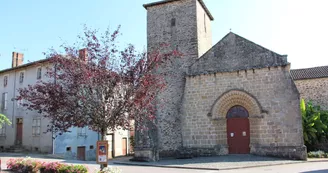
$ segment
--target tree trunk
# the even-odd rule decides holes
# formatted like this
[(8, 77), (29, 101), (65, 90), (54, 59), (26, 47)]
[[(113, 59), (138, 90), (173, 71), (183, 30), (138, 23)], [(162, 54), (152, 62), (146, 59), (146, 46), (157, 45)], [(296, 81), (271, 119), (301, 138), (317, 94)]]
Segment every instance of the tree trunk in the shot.
[[(107, 133), (106, 128), (101, 128), (101, 141), (105, 141), (105, 137)], [(102, 170), (109, 165), (107, 164), (101, 164), (100, 166), (101, 170)], [(106, 152), (107, 154), (108, 156), (108, 147)]]

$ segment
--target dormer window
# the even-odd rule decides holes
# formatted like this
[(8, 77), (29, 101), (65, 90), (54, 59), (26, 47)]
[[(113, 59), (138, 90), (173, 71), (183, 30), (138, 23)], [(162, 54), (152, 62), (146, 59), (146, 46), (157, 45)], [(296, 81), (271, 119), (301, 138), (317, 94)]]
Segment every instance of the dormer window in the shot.
[(40, 67), (38, 68), (37, 69), (37, 79), (41, 79), (42, 77), (42, 68)]
[(4, 81), (3, 79), (4, 87), (6, 87), (8, 83), (8, 76), (4, 76)]
[(24, 72), (20, 72), (19, 79), (19, 83), (23, 83), (24, 81)]

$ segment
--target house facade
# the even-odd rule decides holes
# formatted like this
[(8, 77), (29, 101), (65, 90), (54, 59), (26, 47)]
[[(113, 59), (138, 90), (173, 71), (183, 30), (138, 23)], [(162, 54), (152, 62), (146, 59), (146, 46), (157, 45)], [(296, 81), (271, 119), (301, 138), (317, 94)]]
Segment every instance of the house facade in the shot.
[(47, 153), (51, 153), (53, 146), (52, 134), (43, 132), (46, 132), (49, 121), (41, 116), (37, 112), (29, 111), (23, 108), (20, 103), (20, 102), (13, 99), (18, 96), (18, 89), (21, 88), (26, 87), (31, 84), (35, 84), (38, 80), (44, 80), (44, 74), (48, 65), (47, 60), (43, 60), (32, 63), (23, 64), (24, 55), (13, 51), (12, 58), (12, 68), (6, 69), (0, 71), (0, 83), (1, 105), (1, 113), (5, 114), (12, 123), (12, 125), (6, 125), (1, 129), (0, 140), (0, 146), (3, 150), (10, 147), (21, 146), (26, 150)]
[[(90, 160), (96, 160), (96, 143), (100, 138), (99, 134), (87, 128), (71, 128), (69, 132), (61, 134), (63, 135), (53, 134), (50, 132), (46, 133), (49, 123), (49, 121), (37, 112), (27, 110), (22, 107), (22, 101), (13, 100), (18, 96), (18, 89), (26, 87), (35, 84), (40, 80), (47, 81), (47, 80), (52, 81), (53, 79), (46, 78), (45, 74), (48, 67), (51, 67), (50, 62), (46, 59), (30, 63), (23, 64), (24, 55), (13, 51), (12, 58), (12, 68), (5, 69), (0, 71), (0, 104), (0, 112), (7, 116), (7, 118), (11, 120), (12, 124), (3, 126), (0, 130), (0, 151), (25, 151), (47, 153), (59, 155), (67, 159)], [(127, 130), (116, 130), (118, 131), (108, 133), (106, 137), (109, 143), (109, 158), (130, 154), (130, 132)], [(85, 49), (80, 50), (85, 52)]]

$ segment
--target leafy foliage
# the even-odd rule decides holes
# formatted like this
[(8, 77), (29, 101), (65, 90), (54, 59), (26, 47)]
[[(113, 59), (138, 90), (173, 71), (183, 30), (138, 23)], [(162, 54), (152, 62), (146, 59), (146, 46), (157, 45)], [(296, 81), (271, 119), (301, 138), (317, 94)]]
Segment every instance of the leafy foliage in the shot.
[(70, 165), (64, 164), (57, 162), (51, 162), (45, 163), (47, 162), (41, 162), (28, 157), (23, 159), (21, 158), (15, 159), (11, 159), (7, 161), (7, 168), (15, 172), (20, 173), (70, 173), (88, 173), (88, 168), (82, 165)]
[(3, 114), (0, 114), (0, 127), (1, 129), (3, 125), (8, 124), (6, 125), (11, 125), (11, 121)]
[[(107, 31), (103, 34), (99, 36), (97, 30), (92, 30), (85, 27), (84, 35), (78, 37), (80, 41), (76, 44), (72, 45), (62, 45), (64, 54), (52, 49), (47, 55), (52, 66), (48, 68), (46, 75), (48, 80), (20, 89), (17, 100), (23, 99), (28, 101), (23, 106), (30, 110), (37, 111), (50, 120), (52, 125), (47, 131), (61, 132), (67, 132), (70, 127), (88, 127), (104, 135), (107, 130), (114, 131), (119, 128), (129, 129), (131, 120), (138, 122), (146, 120), (154, 121), (156, 108), (156, 95), (164, 89), (166, 83), (162, 74), (153, 73), (160, 67), (165, 66), (165, 62), (180, 55), (175, 51), (167, 51), (168, 46), (164, 46), (153, 52), (147, 53), (137, 53), (133, 45), (129, 45), (120, 51), (117, 46), (117, 38), (119, 34), (119, 28), (113, 32)], [(79, 49), (82, 45), (85, 49)], [(167, 53), (161, 53), (165, 49)]]
[(308, 153), (308, 157), (311, 158), (328, 158), (328, 153), (326, 153), (322, 151), (318, 150), (320, 151), (313, 151)]
[(96, 172), (99, 173), (122, 173), (122, 170), (118, 168), (114, 167), (106, 167), (108, 168), (104, 168), (103, 170)]
[(315, 144), (317, 142), (323, 137), (327, 136), (328, 128), (327, 129), (328, 121), (328, 115), (327, 111), (325, 111), (321, 110), (320, 106), (314, 106), (311, 101), (307, 103), (306, 104), (303, 98), (300, 105), (302, 117), (303, 130), (303, 134), (305, 143), (307, 146)]

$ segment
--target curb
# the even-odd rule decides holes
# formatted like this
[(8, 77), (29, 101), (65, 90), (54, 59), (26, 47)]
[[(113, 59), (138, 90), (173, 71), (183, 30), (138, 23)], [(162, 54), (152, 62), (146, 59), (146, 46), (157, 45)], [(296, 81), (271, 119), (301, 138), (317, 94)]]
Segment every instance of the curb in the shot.
[(328, 160), (324, 161), (302, 161), (293, 163), (293, 162), (286, 163), (268, 164), (261, 165), (245, 166), (239, 167), (221, 168), (208, 168), (192, 167), (176, 166), (158, 165), (145, 164), (121, 162), (113, 162), (113, 164), (122, 165), (139, 166), (153, 167), (168, 168), (185, 169), (202, 170), (212, 170), (216, 171), (223, 170), (228, 170), (243, 169), (248, 168), (265, 167), (272, 166), (285, 165), (298, 164), (302, 163), (317, 162), (328, 162)]
[(321, 160), (309, 160), (306, 162), (328, 162), (328, 159), (323, 159)]

